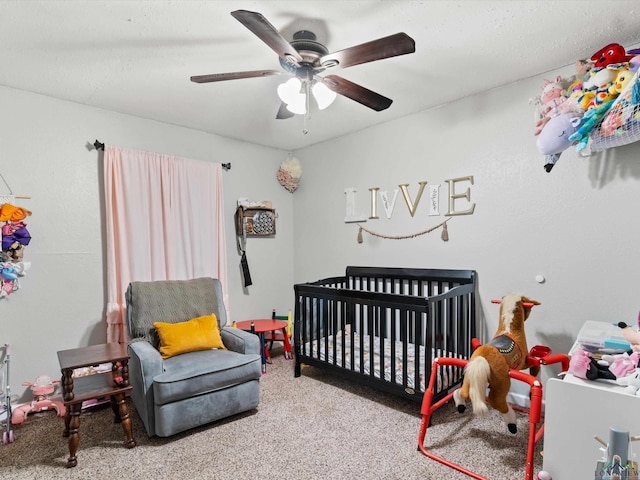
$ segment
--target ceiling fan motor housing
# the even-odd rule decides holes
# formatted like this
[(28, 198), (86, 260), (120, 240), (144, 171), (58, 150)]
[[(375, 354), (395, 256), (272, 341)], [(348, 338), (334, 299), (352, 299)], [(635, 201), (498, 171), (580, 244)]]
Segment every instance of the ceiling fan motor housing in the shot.
[(290, 43), (296, 50), (303, 60), (302, 62), (292, 62), (279, 58), (280, 63), (283, 69), (303, 79), (311, 79), (316, 72), (327, 68), (319, 64), (319, 59), (329, 53), (327, 48), (316, 40), (316, 36), (313, 32), (302, 30), (297, 32), (293, 35), (293, 39)]

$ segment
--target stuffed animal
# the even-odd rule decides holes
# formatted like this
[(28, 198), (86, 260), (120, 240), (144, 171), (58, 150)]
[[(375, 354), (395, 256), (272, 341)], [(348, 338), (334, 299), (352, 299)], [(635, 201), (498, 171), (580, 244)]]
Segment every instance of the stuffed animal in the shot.
[(622, 334), (625, 339), (629, 342), (631, 346), (633, 351), (640, 352), (640, 332), (638, 329), (631, 327), (624, 322), (619, 322), (618, 325), (622, 330)]
[(590, 70), (588, 75), (583, 84), (583, 91), (590, 91), (607, 86), (612, 83), (616, 76), (616, 73), (614, 69), (610, 69), (607, 67), (598, 67)]
[[(480, 346), (475, 350), (466, 366), (462, 387), (456, 390), (453, 395), (454, 402), (460, 414), (466, 410), (465, 400), (471, 400), (474, 414), (484, 414), (488, 412), (487, 402), (495, 409), (501, 413), (509, 431), (513, 434), (517, 433), (516, 414), (507, 401), (511, 383), (510, 369), (521, 370), (529, 368), (531, 375), (537, 376), (540, 367), (529, 365), (527, 359), (528, 352), (524, 324), (534, 306), (541, 304), (537, 301), (532, 300), (520, 294), (510, 294), (503, 297), (501, 303), (498, 328), (491, 342)], [(489, 387), (488, 397), (485, 393)]]
[(624, 387), (624, 392), (630, 394), (640, 396), (640, 368), (636, 368), (633, 373), (619, 378), (616, 381), (617, 384)]
[(581, 117), (570, 114), (562, 114), (549, 120), (538, 137), (536, 142), (539, 152), (544, 155), (556, 154), (562, 152), (572, 145), (572, 141), (569, 140), (569, 136), (576, 132), (579, 125)]
[(627, 54), (623, 46), (615, 42), (604, 47), (592, 55), (591, 60), (594, 64), (594, 68), (604, 67), (613, 63), (628, 62), (634, 56)]
[(574, 114), (563, 114), (551, 119), (547, 122), (537, 140), (537, 145), (538, 149), (545, 157), (544, 169), (547, 173), (551, 171), (554, 166), (558, 162), (563, 151), (570, 147), (573, 143), (569, 140), (569, 136), (576, 132), (580, 122), (581, 117)]
[(640, 67), (640, 49), (634, 49), (628, 51), (629, 54), (634, 55), (629, 61), (630, 66), (630, 70), (636, 72)]
[(615, 95), (619, 95), (630, 83), (634, 76), (634, 72), (632, 72), (628, 67), (617, 70), (617, 74), (615, 79), (612, 84), (609, 88), (610, 93)]
[(576, 63), (576, 74), (573, 80), (569, 85), (566, 92), (567, 101), (563, 103), (561, 110), (565, 113), (584, 113), (584, 109), (579, 101), (584, 92), (584, 82), (589, 79), (590, 72), (593, 67), (592, 63), (586, 60), (578, 60)]
[(588, 352), (578, 348), (571, 356), (568, 373), (572, 374), (578, 378), (592, 380), (602, 379), (611, 380), (616, 380), (616, 376), (610, 371), (608, 362), (599, 362)]
[(579, 152), (585, 149), (588, 143), (589, 137), (592, 131), (607, 113), (614, 101), (615, 100), (610, 100), (592, 109), (588, 110), (580, 120), (580, 125), (576, 131), (568, 137), (568, 140), (572, 142), (577, 142), (575, 149)]
[(541, 114), (547, 116), (555, 116), (554, 113), (558, 111), (558, 106), (565, 101), (564, 90), (561, 83), (562, 79), (559, 75), (554, 81), (544, 80), (544, 86), (542, 92), (541, 99), (542, 105)]
[(544, 126), (537, 139), (537, 147), (540, 153), (545, 156), (545, 163), (544, 168), (549, 173), (559, 159), (562, 152), (571, 146), (573, 142), (569, 140), (570, 135), (574, 134), (577, 130), (581, 120), (581, 115), (568, 113), (559, 115), (550, 119)]
[(611, 108), (602, 122), (600, 127), (600, 131), (603, 136), (609, 136), (613, 134), (627, 122), (630, 113), (624, 113), (630, 111), (629, 107), (632, 101), (632, 91), (626, 91), (636, 77), (636, 74), (630, 70), (620, 70), (615, 80), (609, 90), (616, 95), (616, 101)]
[(562, 85), (562, 78), (558, 75), (554, 81), (544, 80), (541, 96), (535, 101), (540, 106), (535, 127), (534, 135), (539, 135), (542, 129), (548, 120), (556, 116), (561, 113), (560, 107), (566, 100), (565, 91)]
[(584, 82), (584, 91), (582, 96), (578, 100), (579, 104), (583, 107), (585, 111), (596, 108), (610, 100), (614, 100), (620, 92), (615, 89), (615, 82), (618, 74), (623, 71), (628, 73), (629, 63), (621, 63), (611, 64), (606, 67), (600, 68), (595, 68), (590, 71), (590, 78)]

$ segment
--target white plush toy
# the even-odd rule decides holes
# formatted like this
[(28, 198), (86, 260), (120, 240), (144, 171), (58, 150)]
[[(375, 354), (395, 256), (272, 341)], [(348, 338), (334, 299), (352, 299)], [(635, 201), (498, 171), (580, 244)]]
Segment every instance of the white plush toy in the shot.
[(617, 384), (625, 387), (624, 392), (627, 393), (638, 396), (640, 396), (640, 368), (636, 368), (635, 372), (625, 376), (615, 379)]

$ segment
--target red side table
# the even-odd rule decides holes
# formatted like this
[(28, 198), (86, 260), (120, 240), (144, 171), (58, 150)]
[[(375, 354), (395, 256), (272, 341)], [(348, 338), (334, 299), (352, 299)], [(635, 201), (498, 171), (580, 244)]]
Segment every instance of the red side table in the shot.
[(266, 373), (266, 364), (271, 362), (269, 350), (265, 342), (265, 333), (272, 332), (281, 331), (283, 335), (285, 358), (292, 358), (291, 352), (291, 348), (287, 333), (288, 321), (269, 319), (256, 319), (254, 320), (248, 320), (237, 322), (235, 325), (237, 328), (257, 334), (260, 338), (262, 362), (262, 374)]

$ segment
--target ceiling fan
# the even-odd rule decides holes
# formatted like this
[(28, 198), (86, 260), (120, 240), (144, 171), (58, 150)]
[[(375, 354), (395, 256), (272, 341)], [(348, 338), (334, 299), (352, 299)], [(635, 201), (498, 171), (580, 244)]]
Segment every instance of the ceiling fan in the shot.
[(288, 103), (284, 99), (276, 118), (281, 119), (292, 117), (296, 113), (305, 113), (309, 111), (309, 102), (312, 86), (314, 95), (320, 101), (315, 89), (328, 89), (331, 95), (340, 94), (376, 111), (387, 109), (391, 105), (392, 100), (355, 83), (336, 75), (318, 75), (328, 69), (337, 67), (343, 68), (415, 52), (415, 41), (405, 33), (399, 33), (371, 41), (335, 52), (329, 53), (328, 49), (316, 40), (316, 35), (312, 32), (303, 30), (295, 33), (291, 42), (287, 41), (271, 23), (260, 13), (244, 10), (231, 11), (231, 15), (239, 21), (278, 54), (281, 67), (285, 71), (272, 69), (191, 76), (191, 82), (204, 83), (287, 74), (297, 79), (293, 94), (305, 101), (307, 106), (297, 112), (293, 100)]

